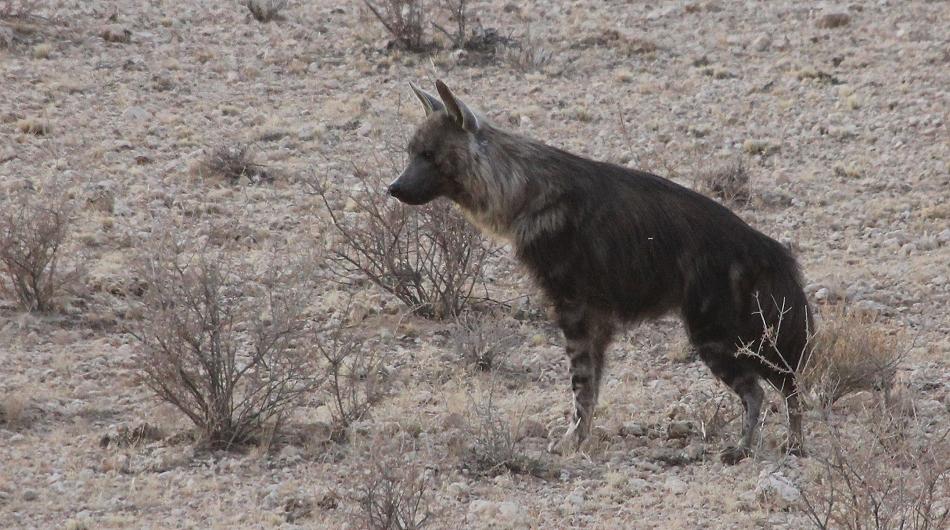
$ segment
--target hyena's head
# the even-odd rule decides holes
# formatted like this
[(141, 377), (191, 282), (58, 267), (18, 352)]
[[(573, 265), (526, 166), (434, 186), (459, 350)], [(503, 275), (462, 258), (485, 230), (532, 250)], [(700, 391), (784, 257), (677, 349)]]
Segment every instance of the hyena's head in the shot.
[(421, 205), (442, 196), (460, 202), (465, 202), (464, 197), (468, 194), (467, 175), (471, 173), (474, 156), (472, 150), (482, 127), (487, 125), (461, 101), (457, 99), (443, 82), (437, 80), (436, 84), (441, 100), (410, 82), (410, 86), (425, 108), (426, 119), (417, 129), (408, 145), (409, 165), (398, 178), (389, 185), (388, 193), (402, 202), (413, 205)]

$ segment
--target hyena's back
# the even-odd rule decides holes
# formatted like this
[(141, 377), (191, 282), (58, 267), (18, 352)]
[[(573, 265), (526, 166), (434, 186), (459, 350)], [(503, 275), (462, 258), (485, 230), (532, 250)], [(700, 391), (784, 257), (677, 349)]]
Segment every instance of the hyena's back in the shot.
[[(797, 367), (805, 347), (808, 313), (796, 262), (784, 246), (757, 231), (715, 201), (655, 175), (588, 160), (558, 150), (556, 163), (545, 168), (546, 174), (533, 179), (539, 189), (535, 195), (559, 220), (559, 230), (539, 229), (518, 247), (519, 257), (526, 262), (546, 291), (562, 299), (596, 308), (607, 316), (632, 322), (679, 309), (693, 343), (699, 346), (710, 343), (752, 344), (763, 338), (766, 325), (777, 328), (781, 358), (773, 348), (761, 348), (761, 353), (779, 366)], [(765, 363), (736, 359), (772, 381), (777, 378)], [(556, 192), (542, 189), (549, 186), (559, 188)], [(785, 309), (779, 324), (780, 307)]]

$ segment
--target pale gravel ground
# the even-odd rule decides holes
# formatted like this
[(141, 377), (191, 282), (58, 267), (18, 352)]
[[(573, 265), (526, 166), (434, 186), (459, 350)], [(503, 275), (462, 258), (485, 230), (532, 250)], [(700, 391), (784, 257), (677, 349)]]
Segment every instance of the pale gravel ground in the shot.
[[(813, 296), (840, 297), (885, 312), (884, 327), (913, 335), (916, 344), (901, 375), (910, 390), (933, 381), (920, 396), (932, 421), (947, 425), (950, 388), (950, 134), (950, 5), (946, 2), (666, 2), (653, 7), (623, 2), (525, 2), (505, 11), (500, 1), (474, 3), (484, 26), (530, 37), (554, 55), (549, 64), (525, 73), (502, 60), (478, 61), (441, 51), (428, 58), (382, 50), (386, 35), (355, 3), (292, 1), (286, 21), (265, 25), (249, 20), (235, 2), (55, 2), (45, 13), (68, 19), (69, 28), (49, 28), (41, 39), (53, 46), (48, 59), (35, 59), (29, 47), (0, 52), (0, 184), (57, 176), (73, 180), (85, 194), (95, 182), (115, 189), (115, 213), (81, 212), (77, 246), (90, 256), (90, 288), (103, 292), (130, 282), (126, 267), (139, 238), (147, 239), (153, 217), (173, 211), (197, 222), (228, 223), (253, 260), (267, 243), (311, 238), (324, 212), (299, 179), (323, 175), (342, 186), (352, 184), (350, 161), (370, 167), (383, 163), (375, 153), (401, 144), (421, 115), (404, 82), (444, 79), (471, 105), (503, 125), (585, 155), (654, 170), (688, 184), (699, 168), (740, 154), (750, 140), (774, 147), (770, 155), (745, 155), (759, 199), (739, 212), (753, 225), (796, 246)], [(171, 527), (220, 528), (285, 526), (282, 506), (290, 498), (316, 502), (332, 491), (343, 497), (335, 510), (315, 506), (301, 526), (336, 528), (348, 521), (352, 476), (363, 468), (355, 447), (293, 446), (274, 456), (196, 454), (188, 445), (159, 442), (135, 449), (100, 449), (98, 441), (111, 427), (148, 421), (174, 434), (187, 426), (173, 410), (157, 404), (135, 380), (137, 347), (125, 334), (94, 327), (80, 316), (57, 320), (19, 314), (4, 300), (0, 317), (0, 397), (26, 400), (27, 426), (0, 430), (0, 527), (60, 528), (69, 519), (95, 527)], [(590, 456), (544, 457), (561, 473), (552, 481), (522, 476), (475, 479), (461, 475), (446, 444), (445, 418), (485, 392), (489, 376), (469, 376), (457, 368), (442, 335), (445, 327), (411, 318), (400, 326), (386, 312), (368, 317), (364, 329), (381, 334), (398, 367), (396, 390), (375, 412), (367, 430), (422, 430), (411, 443), (441, 457), (443, 526), (483, 527), (489, 524), (475, 501), (513, 501), (524, 512), (496, 524), (598, 528), (799, 527), (801, 512), (772, 512), (749, 497), (760, 471), (774, 465), (783, 422), (770, 417), (759, 457), (725, 468), (696, 435), (685, 441), (619, 436), (619, 425), (631, 422), (664, 427), (672, 416), (692, 418), (714, 397), (738, 406), (698, 363), (674, 364), (666, 356), (683, 334), (673, 318), (642, 326), (615, 343), (598, 421), (607, 434)], [(502, 410), (562, 428), (569, 397), (559, 337), (544, 320), (525, 324), (530, 340), (509, 358), (497, 394)], [(254, 143), (259, 159), (280, 175), (273, 187), (233, 187), (192, 176), (204, 149), (237, 141)], [(657, 44), (655, 53), (627, 53), (622, 43), (582, 44), (586, 37), (603, 37), (607, 28)], [(656, 463), (656, 451), (686, 445), (706, 449), (706, 458), (679, 467)], [(100, 24), (114, 11), (132, 34), (131, 44), (106, 43), (97, 35)], [(46, 138), (20, 134), (14, 123), (28, 117), (46, 118), (54, 129)], [(852, 22), (841, 29), (818, 29), (814, 20), (826, 11), (848, 11)], [(492, 288), (509, 297), (532, 290), (518, 277)], [(369, 308), (393, 302), (368, 289), (358, 299)], [(504, 257), (492, 266), (497, 279), (516, 269)], [(818, 71), (833, 75), (838, 86), (814, 77)]]

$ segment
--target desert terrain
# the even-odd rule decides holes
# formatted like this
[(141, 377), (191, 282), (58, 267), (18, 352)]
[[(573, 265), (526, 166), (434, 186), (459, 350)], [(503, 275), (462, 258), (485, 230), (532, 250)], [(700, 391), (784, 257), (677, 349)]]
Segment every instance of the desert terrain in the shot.
[[(370, 514), (373, 494), (420, 506), (416, 515), (392, 528), (802, 528), (818, 526), (807, 505), (821, 502), (845, 458), (895, 519), (851, 528), (889, 528), (921, 504), (946, 514), (947, 466), (926, 460), (950, 452), (950, 5), (944, 1), (807, 2), (486, 0), (467, 3), (463, 49), (450, 41), (454, 21), (441, 2), (425, 2), (424, 50), (407, 50), (363, 3), (291, 0), (273, 21), (259, 22), (241, 2), (155, 0), (0, 2), (0, 92), (0, 209), (14, 212), (25, 193), (57, 195), (72, 205), (61, 270), (81, 268), (47, 311), (25, 311), (8, 283), (0, 301), (0, 528), (378, 528)], [(781, 453), (785, 430), (781, 398), (770, 390), (756, 454), (732, 467), (720, 463), (717, 452), (738, 435), (740, 402), (686, 351), (682, 324), (672, 315), (628, 329), (612, 344), (591, 444), (576, 454), (550, 454), (546, 446), (566, 429), (571, 409), (567, 358), (543, 297), (503, 243), (493, 242), (478, 278), (475, 325), (501, 345), (489, 364), (469, 362), (463, 323), (413, 312), (395, 296), (352, 271), (340, 272), (340, 236), (333, 219), (361, 220), (366, 197), (388, 205), (382, 190), (402, 170), (406, 141), (425, 114), (406, 82), (432, 89), (438, 78), (495, 124), (590, 158), (647, 170), (703, 191), (704, 177), (740, 160), (745, 181), (739, 196), (719, 197), (755, 228), (792, 247), (803, 268), (807, 293), (819, 313), (841, 305), (861, 316), (899, 360), (891, 379), (806, 413), (806, 458)], [(168, 237), (201, 242), (243, 267), (262, 269), (284, 261), (305, 262), (303, 314), (310, 326), (342, 321), (374, 356), (375, 402), (341, 426), (326, 380), (300, 396), (278, 426), (251, 443), (209, 448), (186, 415), (157, 396), (142, 374), (151, 350), (133, 332), (150, 333), (142, 263)], [(217, 160), (223, 152), (251, 160), (232, 175)], [(838, 497), (837, 512), (870, 514)], [(933, 482), (934, 501), (916, 494)], [(848, 527), (842, 514), (825, 527)], [(907, 455), (895, 466), (880, 455)]]

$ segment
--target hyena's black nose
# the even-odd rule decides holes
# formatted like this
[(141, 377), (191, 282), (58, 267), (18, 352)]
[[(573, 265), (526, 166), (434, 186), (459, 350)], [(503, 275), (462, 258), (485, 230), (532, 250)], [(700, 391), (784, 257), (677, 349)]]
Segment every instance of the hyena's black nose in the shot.
[(398, 180), (388, 186), (387, 191), (389, 195), (398, 199), (402, 191), (400, 184), (399, 184)]

